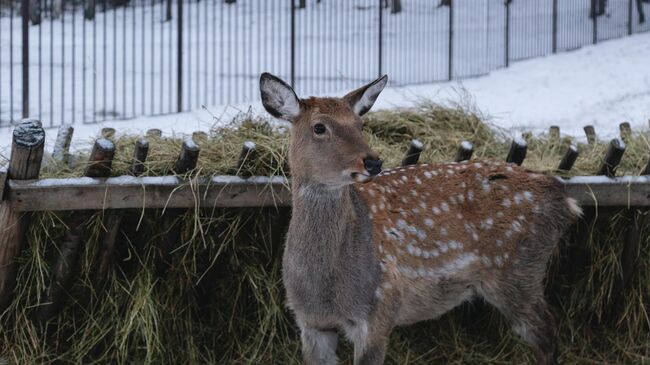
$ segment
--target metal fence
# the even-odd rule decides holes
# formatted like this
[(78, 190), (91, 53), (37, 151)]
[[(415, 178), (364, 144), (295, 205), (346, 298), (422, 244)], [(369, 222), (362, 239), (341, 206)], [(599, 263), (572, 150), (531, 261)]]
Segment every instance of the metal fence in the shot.
[(47, 125), (86, 123), (191, 110), (202, 106), (244, 103), (258, 99), (257, 78), (261, 71), (270, 71), (288, 80), (301, 95), (329, 93), (349, 89), (387, 72), (393, 85), (433, 82), (481, 75), (516, 61), (573, 49), (605, 40), (650, 30), (650, 21), (643, 22), (643, 12), (650, 13), (650, 0), (263, 0), (0, 0), (0, 125), (7, 125), (27, 116), (40, 118)]

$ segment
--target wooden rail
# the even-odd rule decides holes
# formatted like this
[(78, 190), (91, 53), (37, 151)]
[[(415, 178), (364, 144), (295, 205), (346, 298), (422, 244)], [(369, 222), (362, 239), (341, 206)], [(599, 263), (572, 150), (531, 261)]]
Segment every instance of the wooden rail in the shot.
[[(162, 208), (191, 208), (291, 206), (291, 198), (289, 189), (290, 181), (280, 176), (270, 177), (255, 176), (247, 178), (227, 175), (185, 180), (173, 176), (147, 177), (124, 176), (107, 178), (92, 178), (86, 177), (58, 179), (24, 180), (8, 180), (5, 200), (11, 203), (16, 211), (45, 211)], [(580, 205), (596, 207), (629, 206), (646, 207), (650, 206), (650, 176), (630, 176), (611, 178), (604, 176), (580, 176), (567, 179), (557, 178), (565, 187), (567, 194), (578, 201)], [(68, 198), (60, 199), (61, 195)]]

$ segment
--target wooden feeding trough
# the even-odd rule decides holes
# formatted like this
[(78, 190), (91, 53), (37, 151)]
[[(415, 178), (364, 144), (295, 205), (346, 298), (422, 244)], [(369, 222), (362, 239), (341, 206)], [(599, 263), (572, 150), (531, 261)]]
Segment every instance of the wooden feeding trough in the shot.
[[(25, 242), (25, 230), (31, 221), (28, 212), (47, 211), (78, 211), (64, 240), (60, 254), (52, 267), (52, 280), (45, 294), (47, 304), (41, 307), (39, 318), (45, 321), (55, 316), (62, 306), (65, 291), (72, 281), (71, 267), (75, 266), (85, 235), (83, 223), (92, 211), (106, 210), (103, 223), (105, 229), (100, 240), (99, 261), (93, 280), (95, 286), (101, 287), (111, 265), (123, 209), (142, 209), (165, 208), (164, 219), (167, 230), (156, 247), (156, 275), (164, 276), (169, 264), (168, 257), (172, 248), (179, 239), (179, 228), (174, 226), (176, 219), (188, 209), (207, 208), (291, 206), (289, 182), (285, 177), (242, 176), (243, 167), (256, 157), (256, 145), (251, 141), (244, 143), (238, 161), (233, 161), (232, 175), (184, 179), (179, 176), (196, 168), (201, 148), (193, 139), (205, 139), (204, 135), (197, 134), (184, 141), (173, 169), (175, 175), (151, 177), (142, 176), (149, 149), (149, 140), (161, 136), (161, 130), (149, 130), (143, 138), (137, 139), (129, 175), (111, 177), (112, 163), (115, 153), (115, 147), (111, 139), (116, 130), (104, 129), (94, 145), (83, 177), (39, 179), (44, 149), (45, 133), (38, 120), (25, 120), (14, 129), (11, 157), (7, 167), (0, 170), (0, 230), (0, 312), (8, 308), (15, 285), (16, 259)], [(621, 294), (635, 262), (639, 243), (638, 214), (636, 208), (650, 206), (650, 164), (637, 176), (614, 177), (625, 150), (625, 139), (631, 132), (629, 124), (621, 126), (621, 139), (612, 140), (600, 167), (593, 176), (581, 176), (570, 178), (557, 178), (564, 186), (567, 193), (587, 209), (586, 220), (595, 219), (589, 211), (598, 208), (624, 210), (630, 226), (621, 258), (622, 274), (613, 294), (614, 298), (622, 298)], [(61, 162), (66, 162), (73, 131), (71, 126), (61, 126), (52, 153), (52, 158)], [(506, 160), (520, 166), (526, 158), (527, 145), (525, 140), (518, 138), (513, 141)], [(556, 170), (565, 172), (571, 170), (579, 154), (577, 146), (569, 145)], [(421, 141), (412, 140), (401, 165), (416, 164), (424, 147)], [(474, 148), (470, 142), (463, 141), (459, 146), (454, 161), (459, 162), (472, 159)], [(594, 127), (585, 127), (589, 143), (595, 143), (596, 137)], [(550, 138), (559, 138), (559, 127), (551, 127)]]

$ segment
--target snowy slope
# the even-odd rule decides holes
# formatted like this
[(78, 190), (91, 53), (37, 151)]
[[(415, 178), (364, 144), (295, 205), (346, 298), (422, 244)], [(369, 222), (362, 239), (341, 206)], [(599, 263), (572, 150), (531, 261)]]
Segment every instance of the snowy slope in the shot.
[[(581, 137), (584, 124), (594, 124), (597, 132), (602, 138), (616, 135), (620, 121), (629, 121), (634, 129), (647, 128), (650, 117), (650, 32), (621, 39), (605, 42), (576, 51), (521, 62), (481, 77), (459, 81), (394, 88), (389, 88), (382, 93), (376, 105), (376, 109), (410, 106), (421, 100), (431, 100), (442, 103), (472, 105), (485, 114), (491, 116), (493, 124), (515, 131), (529, 130), (539, 132), (547, 130), (550, 125), (559, 125), (564, 133)], [(94, 125), (75, 125), (74, 145), (88, 147), (88, 141), (106, 126), (114, 127), (120, 132), (141, 132), (149, 128), (161, 128), (166, 135), (190, 133), (197, 130), (207, 130), (214, 125), (227, 122), (230, 116), (250, 108), (256, 113), (263, 113), (261, 104), (248, 104), (208, 107), (208, 111), (200, 109), (191, 112), (157, 117), (142, 117), (124, 121), (106, 122)], [(11, 140), (11, 130), (3, 127), (0, 131), (0, 145), (6, 148)], [(56, 128), (47, 131), (49, 143), (55, 139)], [(347, 90), (340, 90), (339, 96)]]

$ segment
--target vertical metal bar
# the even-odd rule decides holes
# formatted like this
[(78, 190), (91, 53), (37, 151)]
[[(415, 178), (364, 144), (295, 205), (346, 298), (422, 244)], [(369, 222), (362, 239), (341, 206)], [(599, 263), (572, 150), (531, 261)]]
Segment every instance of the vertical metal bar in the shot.
[[(38, 57), (38, 94), (39, 98), (38, 105), (38, 119), (42, 121), (42, 30), (43, 26), (41, 21), (38, 26), (38, 50), (39, 48)], [(43, 0), (39, 0), (38, 7), (39, 5), (39, 16), (43, 17), (42, 16), (43, 12)]]
[(177, 112), (181, 112), (183, 103), (183, 0), (177, 0), (177, 44)]
[(378, 29), (378, 77), (382, 77), (382, 56), (383, 48), (382, 50), (383, 42), (383, 17), (382, 0), (378, 0), (378, 9), (379, 13), (378, 22), (379, 20)]
[(452, 1), (449, 6), (449, 19), (448, 26), (449, 24), (448, 35), (448, 80), (453, 80), (453, 27), (454, 23), (453, 20), (453, 7), (456, 2)]
[(628, 3), (628, 18), (627, 27), (628, 35), (631, 35), (633, 32), (633, 1), (636, 1), (634, 0), (629, 0)]
[[(76, 12), (75, 5), (75, 1), (72, 1), (72, 60), (71, 64), (72, 84), (72, 96), (71, 100), (72, 108), (72, 114), (71, 123), (75, 124), (76, 120), (75, 116), (76, 112), (76, 105), (75, 101), (76, 93), (76, 82), (75, 84), (77, 70), (76, 69), (76, 54), (75, 50), (76, 42), (76, 18), (75, 14)], [(61, 124), (65, 124), (63, 120)]]
[(12, 123), (14, 122), (13, 114), (14, 108), (14, 85), (13, 78), (14, 80), (13, 65), (13, 34), (14, 8), (13, 10), (14, 2), (9, 0), (10, 15), (9, 13), (9, 25), (10, 29), (9, 34), (10, 41), (9, 52), (9, 80), (10, 78), (9, 85), (10, 85), (9, 92), (10, 103), (9, 106), (9, 122)]
[(598, 42), (598, 20), (597, 22), (598, 14), (598, 9), (596, 9), (597, 4), (597, 0), (591, 0), (592, 8), (592, 43), (595, 44)]
[(291, 50), (290, 51), (290, 84), (292, 88), (295, 88), (295, 75), (296, 53), (295, 55), (296, 47), (296, 27), (295, 20), (296, 22), (295, 16), (296, 18), (295, 11), (295, 0), (291, 0), (291, 13), (290, 22), (291, 26), (290, 43)]
[(557, 38), (558, 16), (558, 0), (553, 0), (552, 7), (552, 52), (555, 53), (557, 52)]
[(22, 0), (21, 3), (22, 27), (22, 117), (25, 118), (29, 117), (29, 4), (30, 0)]
[[(82, 123), (85, 123), (86, 118), (86, 21), (85, 16), (82, 16), (82, 77)], [(86, 7), (86, 0), (82, 0), (82, 11), (85, 11)]]
[(504, 48), (505, 54), (505, 67), (509, 67), (510, 57), (510, 1), (506, 1), (505, 5), (506, 7), (506, 13), (505, 36), (505, 44)]
[[(65, 49), (66, 51), (65, 42), (65, 0), (61, 0), (61, 105), (60, 103), (61, 111), (61, 120), (60, 124), (63, 124), (65, 120), (65, 86), (66, 82), (65, 73)], [(52, 119), (49, 123), (53, 123)]]

